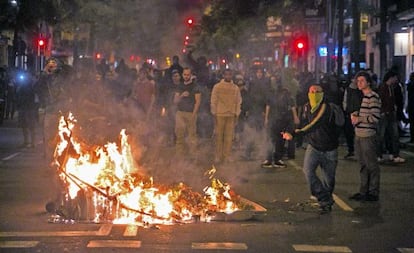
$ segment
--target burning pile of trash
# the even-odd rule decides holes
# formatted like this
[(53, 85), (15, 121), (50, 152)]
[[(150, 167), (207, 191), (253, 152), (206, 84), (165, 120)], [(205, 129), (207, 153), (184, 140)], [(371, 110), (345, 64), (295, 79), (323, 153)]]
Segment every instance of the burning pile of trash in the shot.
[(212, 184), (204, 189), (204, 195), (194, 191), (182, 182), (171, 186), (166, 186), (154, 183), (152, 177), (145, 176), (135, 163), (125, 130), (120, 131), (119, 145), (115, 143), (108, 143), (103, 146), (91, 146), (73, 137), (73, 130), (76, 124), (76, 120), (71, 113), (66, 117), (60, 117), (58, 129), (59, 140), (54, 153), (55, 162), (61, 185), (62, 195), (60, 203), (47, 206), (48, 211), (54, 212), (52, 222), (68, 221), (107, 222), (126, 224), (140, 223), (151, 224), (165, 224), (191, 222), (197, 217), (203, 217), (207, 222), (209, 214), (218, 212), (231, 213), (240, 210), (249, 210), (253, 208), (232, 190), (228, 184), (222, 182), (214, 177), (216, 170), (214, 166), (206, 173)]

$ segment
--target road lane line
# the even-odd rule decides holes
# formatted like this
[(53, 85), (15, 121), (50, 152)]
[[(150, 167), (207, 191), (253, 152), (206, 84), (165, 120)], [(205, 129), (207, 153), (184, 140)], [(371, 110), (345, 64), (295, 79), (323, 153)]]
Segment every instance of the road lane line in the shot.
[(43, 231), (15, 232), (0, 232), (0, 238), (3, 237), (72, 237), (93, 236), (106, 236), (110, 234), (112, 228), (112, 224), (103, 224), (98, 231)]
[(4, 158), (2, 158), (2, 161), (5, 161), (10, 160), (15, 157), (19, 155), (21, 152), (17, 152), (15, 153), (10, 155)]
[(318, 245), (304, 245), (299, 244), (295, 245), (292, 245), (295, 250), (295, 251), (304, 252), (324, 252), (337, 253), (335, 252), (342, 253), (352, 253), (352, 252), (348, 247), (344, 246), (338, 246)]
[(288, 160), (287, 163), (294, 167), (296, 170), (302, 170), (302, 167), (298, 165), (295, 161), (291, 160)]
[(353, 209), (340, 198), (335, 194), (331, 194), (333, 195), (333, 198), (335, 202), (339, 207), (345, 211), (351, 212), (355, 211)]
[[(349, 211), (350, 212), (355, 211), (352, 208), (336, 195), (334, 194), (333, 193), (333, 197), (335, 201), (335, 202), (339, 207), (345, 211)], [(294, 167), (294, 168), (298, 170), (302, 170), (302, 168), (295, 162), (291, 160), (289, 160), (288, 163)]]
[(414, 253), (414, 248), (398, 248), (396, 249), (402, 253)]
[(414, 153), (409, 151), (400, 151), (400, 153), (402, 153), (412, 157), (414, 157)]
[(244, 243), (221, 242), (209, 242), (207, 243), (192, 243), (192, 249), (205, 250), (247, 250), (248, 248), (246, 244)]
[(132, 237), (137, 235), (138, 230), (138, 226), (134, 225), (130, 225), (132, 224), (128, 225), (127, 226), (124, 232), (123, 236), (126, 237)]
[(0, 248), (31, 248), (36, 247), (39, 243), (39, 241), (0, 241)]
[(129, 240), (93, 240), (88, 242), (87, 248), (140, 248), (141, 246), (141, 241)]
[(112, 228), (112, 224), (105, 224), (101, 226), (97, 233), (98, 236), (105, 236), (110, 234)]

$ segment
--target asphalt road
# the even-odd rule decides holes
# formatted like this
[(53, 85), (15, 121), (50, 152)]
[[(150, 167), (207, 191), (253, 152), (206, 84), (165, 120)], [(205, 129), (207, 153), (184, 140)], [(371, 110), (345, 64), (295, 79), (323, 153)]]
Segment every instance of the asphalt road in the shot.
[[(287, 161), (288, 167), (283, 169), (260, 169), (260, 159), (250, 160), (237, 159), (231, 163), (217, 165), (217, 177), (223, 181), (229, 182), (233, 189), (242, 196), (263, 206), (268, 211), (259, 213), (249, 220), (204, 222), (198, 221), (186, 224), (147, 226), (81, 223), (66, 224), (49, 222), (50, 216), (45, 210), (45, 204), (55, 197), (56, 193), (53, 181), (54, 171), (49, 169), (43, 155), (43, 143), (39, 142), (36, 148), (19, 148), (22, 139), (21, 134), (15, 123), (6, 121), (0, 128), (0, 252), (189, 252), (351, 252), (360, 253), (373, 252), (377, 253), (414, 252), (414, 165), (414, 154), (411, 148), (403, 149), (401, 153), (407, 160), (406, 164), (397, 165), (385, 164), (381, 166), (381, 192), (380, 201), (375, 203), (364, 203), (349, 201), (348, 197), (358, 189), (359, 181), (359, 169), (356, 161), (340, 159), (337, 171), (335, 195), (336, 202), (331, 213), (326, 215), (319, 215), (316, 205), (310, 198), (310, 194), (301, 170), (303, 155), (303, 149), (297, 149), (296, 159)], [(204, 140), (197, 160), (179, 160), (171, 158), (172, 149), (157, 146), (145, 151), (142, 161), (142, 168), (148, 174), (154, 176), (154, 181), (161, 182), (166, 184), (181, 181), (200, 191), (208, 183), (203, 174), (211, 165), (210, 140)], [(345, 148), (340, 146), (340, 157), (344, 156)]]

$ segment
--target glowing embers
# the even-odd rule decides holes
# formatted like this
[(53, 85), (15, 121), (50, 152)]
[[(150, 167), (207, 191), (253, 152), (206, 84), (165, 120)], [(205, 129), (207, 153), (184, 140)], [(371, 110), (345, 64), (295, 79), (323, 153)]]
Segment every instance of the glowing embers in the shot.
[(55, 161), (63, 189), (63, 199), (60, 213), (68, 219), (83, 220), (94, 222), (109, 222), (126, 224), (137, 223), (161, 223), (166, 224), (178, 222), (189, 222), (196, 216), (208, 221), (209, 214), (218, 212), (229, 213), (242, 209), (247, 210), (251, 207), (241, 202), (239, 197), (231, 190), (229, 185), (214, 178), (215, 169), (214, 167), (205, 174), (210, 176), (211, 185), (204, 189), (205, 195), (192, 191), (189, 187), (182, 183), (171, 186), (156, 185), (151, 177), (144, 176), (134, 161), (131, 150), (125, 130), (121, 131), (119, 145), (115, 143), (108, 143), (103, 146), (95, 147), (87, 145), (76, 139), (73, 135), (76, 121), (71, 113), (66, 117), (61, 117), (59, 123), (59, 140), (55, 152)]

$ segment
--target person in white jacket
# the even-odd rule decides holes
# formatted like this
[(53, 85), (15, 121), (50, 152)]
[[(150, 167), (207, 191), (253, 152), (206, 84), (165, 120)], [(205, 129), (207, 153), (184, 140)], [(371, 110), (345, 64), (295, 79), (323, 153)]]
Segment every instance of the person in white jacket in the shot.
[(216, 143), (215, 152), (215, 162), (220, 162), (225, 161), (229, 162), (233, 160), (231, 156), (231, 152), (234, 133), (236, 123), (241, 111), (242, 98), (238, 86), (233, 83), (233, 72), (229, 69), (225, 69), (223, 75), (223, 79), (218, 83), (214, 85), (211, 96), (211, 112), (215, 119), (215, 139)]

